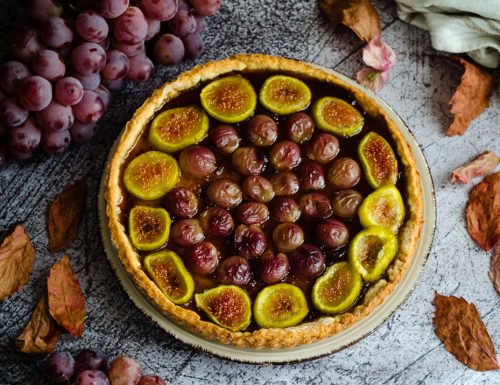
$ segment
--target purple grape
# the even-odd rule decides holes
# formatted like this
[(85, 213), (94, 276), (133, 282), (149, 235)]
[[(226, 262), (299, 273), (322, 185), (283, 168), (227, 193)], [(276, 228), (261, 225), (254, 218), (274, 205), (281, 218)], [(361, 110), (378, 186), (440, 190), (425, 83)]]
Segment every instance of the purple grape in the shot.
[(309, 193), (302, 196), (299, 201), (299, 205), (303, 213), (306, 217), (315, 219), (324, 218), (331, 216), (332, 212), (332, 207), (329, 199), (326, 195), (319, 193)]
[(247, 129), (247, 134), (250, 141), (254, 144), (258, 146), (269, 146), (273, 144), (276, 140), (278, 136), (278, 127), (275, 121), (270, 117), (266, 115), (257, 115), (252, 118), (248, 124)]
[(290, 170), (296, 167), (300, 164), (301, 160), (301, 154), (299, 146), (295, 143), (291, 141), (282, 141), (275, 144), (271, 149), (269, 156), (270, 162), (272, 163), (276, 170)]
[(154, 57), (160, 64), (165, 65), (171, 65), (179, 63), (183, 58), (185, 53), (185, 49), (182, 40), (178, 37), (172, 34), (163, 34), (157, 41), (154, 46)]
[(264, 252), (259, 259), (258, 267), (259, 276), (262, 281), (268, 285), (276, 283), (283, 280), (287, 276), (289, 269), (289, 264), (287, 256), (283, 252), (276, 255), (271, 251), (269, 250)]
[(91, 139), (95, 134), (95, 123), (83, 123), (77, 121), (76, 120), (69, 130), (72, 142), (78, 143), (82, 143), (87, 141)]
[(247, 202), (242, 204), (237, 207), (237, 217), (240, 222), (248, 225), (257, 224), (261, 224), (265, 222), (269, 219), (269, 211), (266, 205), (262, 203), (251, 202)]
[(83, 75), (87, 75), (94, 74), (102, 70), (106, 64), (106, 54), (103, 48), (95, 43), (91, 43), (87, 42), (81, 44), (75, 48), (72, 52), (71, 57), (73, 66), (78, 73)]
[(223, 284), (230, 284), (234, 285), (243, 286), (250, 282), (251, 276), (251, 268), (249, 262), (245, 258), (238, 256), (232, 256), (222, 261), (216, 271), (216, 276), (218, 281)]
[(104, 18), (100, 15), (94, 11), (90, 10), (86, 10), (81, 12), (80, 12), (76, 19), (75, 24), (75, 28), (79, 35), (85, 40), (89, 42), (99, 43), (105, 40), (109, 32), (109, 28), (108, 24)]
[(214, 181), (209, 184), (206, 190), (206, 194), (209, 200), (214, 203), (218, 206), (227, 209), (231, 209), (237, 206), (241, 202), (242, 198), (242, 191), (237, 183), (229, 179), (219, 179)]
[(243, 257), (252, 259), (257, 257), (261, 255), (265, 250), (267, 245), (266, 237), (263, 231), (256, 225), (252, 225), (248, 226), (244, 225), (240, 225), (235, 229), (234, 240), (235, 247), (238, 253)]
[(50, 81), (53, 81), (63, 77), (66, 71), (66, 67), (62, 59), (56, 51), (51, 50), (47, 49), (43, 49), (38, 52), (34, 57), (32, 61), (32, 68), (35, 74), (41, 76)]
[(146, 376), (142, 376), (138, 384), (136, 385), (166, 385), (166, 383), (161, 377), (154, 375), (144, 375)]
[(96, 8), (99, 14), (106, 18), (112, 19), (117, 17), (123, 14), (127, 9), (129, 5), (129, 0), (101, 0), (96, 3)]
[(191, 271), (197, 274), (206, 275), (213, 273), (216, 269), (219, 263), (220, 256), (218, 250), (212, 243), (208, 242), (200, 242), (193, 246), (189, 252), (186, 257), (186, 262), (189, 267)]
[(39, 76), (32, 76), (25, 79), (21, 84), (19, 88), (18, 95), (20, 103), (29, 111), (39, 111), (47, 107), (50, 103), (52, 99), (52, 87), (49, 81)]
[(29, 152), (23, 153), (25, 152), (21, 152), (11, 147), (9, 149), (9, 153), (14, 160), (22, 161), (26, 160), (30, 158), (34, 155), (35, 151)]
[(287, 197), (276, 197), (272, 202), (270, 207), (271, 211), (272, 217), (279, 222), (291, 222), (289, 223), (296, 222), (300, 218), (301, 214), (300, 208), (294, 199)]
[(99, 72), (87, 75), (83, 75), (73, 71), (72, 76), (79, 80), (83, 88), (83, 90), (94, 91), (100, 84), (102, 80)]
[(9, 130), (8, 137), (8, 143), (10, 147), (19, 152), (25, 153), (29, 153), (34, 151), (38, 146), (40, 142), (41, 138), (41, 132), (40, 128), (36, 126), (32, 119), (28, 119), (25, 123), (17, 127), (13, 127)]
[(197, 177), (206, 177), (214, 172), (216, 168), (216, 158), (212, 151), (206, 147), (198, 145), (194, 146), (191, 146), (184, 149), (180, 153), (178, 161), (180, 169), (185, 173)]
[(206, 27), (206, 23), (204, 17), (200, 15), (196, 14), (194, 14), (194, 16), (196, 20), (196, 28), (195, 33), (201, 35), (203, 31), (204, 31)]
[(303, 143), (307, 141), (312, 137), (315, 127), (313, 118), (309, 115), (303, 112), (298, 112), (291, 115), (285, 122), (285, 126), (288, 136), (293, 142), (298, 143)]
[(101, 75), (105, 78), (111, 80), (115, 80), (124, 78), (126, 76), (129, 69), (129, 62), (128, 58), (125, 54), (118, 50), (109, 50), (106, 54), (106, 64), (102, 70)]
[(63, 10), (62, 6), (59, 1), (55, 0), (30, 0), (28, 3), (28, 8), (30, 17), (36, 21), (45, 21), (49, 18), (53, 16), (60, 16)]
[(103, 103), (105, 112), (108, 109), (112, 101), (112, 96), (111, 92), (103, 85), (101, 83), (94, 91), (101, 99)]
[(187, 10), (187, 11), (191, 10), (192, 7), (191, 6), (187, 0), (178, 0), (178, 10)]
[(75, 366), (74, 373), (77, 374), (86, 370), (97, 370), (106, 372), (108, 369), (108, 364), (107, 357), (101, 349), (97, 348), (92, 348), (88, 349), (85, 349), (81, 351), (76, 355), (75, 360)]
[(315, 162), (310, 161), (301, 165), (298, 172), (298, 175), (300, 179), (301, 187), (305, 190), (322, 190), (325, 186), (325, 178), (323, 169), (321, 165)]
[(261, 176), (249, 176), (243, 181), (242, 186), (242, 190), (245, 196), (251, 200), (262, 203), (266, 203), (270, 201), (274, 198), (275, 194), (273, 187), (270, 181), (265, 178)]
[(127, 76), (127, 78), (134, 82), (140, 83), (148, 80), (153, 72), (154, 66), (153, 62), (145, 55), (140, 54), (129, 58), (129, 70)]
[(214, 207), (207, 210), (200, 215), (200, 223), (202, 228), (204, 232), (210, 236), (215, 237), (224, 237), (229, 236), (232, 232), (234, 228), (234, 221), (229, 212), (221, 208), (217, 207)]
[(220, 152), (224, 154), (230, 154), (234, 152), (238, 147), (241, 140), (235, 128), (229, 125), (223, 124), (214, 128), (209, 131), (209, 136), (211, 141), (217, 149)]
[(24, 109), (16, 99), (11, 96), (0, 103), (0, 121), (7, 126), (12, 127), (18, 126), (24, 123), (28, 119), (29, 113), (26, 109)]
[(139, 365), (135, 360), (130, 357), (126, 356), (119, 356), (112, 361), (109, 369), (108, 376), (111, 384), (116, 385), (135, 385), (139, 382), (142, 375), (142, 371)]
[(112, 91), (120, 90), (124, 87), (125, 83), (125, 79), (112, 80), (106, 79), (102, 79), (102, 84), (107, 88)]
[(355, 186), (359, 181), (361, 177), (361, 169), (358, 163), (354, 159), (346, 157), (341, 157), (332, 162), (327, 174), (328, 179), (334, 189), (339, 190), (347, 189)]
[(6, 165), (7, 163), (7, 153), (5, 144), (2, 142), (0, 142), (0, 169)]
[(114, 37), (111, 40), (111, 45), (113, 48), (122, 52), (128, 57), (132, 57), (141, 54), (144, 48), (144, 42), (141, 42), (137, 44), (128, 44), (117, 41)]
[(180, 37), (185, 36), (189, 34), (195, 33), (196, 29), (196, 19), (191, 11), (180, 10), (168, 23), (168, 27), (172, 33)]
[(184, 187), (175, 187), (166, 195), (165, 199), (165, 203), (166, 207), (171, 214), (177, 217), (182, 218), (191, 218), (197, 214), (198, 208), (198, 200), (195, 194), (190, 190)]
[(150, 40), (157, 35), (160, 31), (161, 27), (161, 23), (159, 20), (153, 19), (146, 17), (146, 20), (148, 24), (148, 31), (145, 40), (148, 41)]
[(74, 117), (73, 112), (71, 106), (66, 106), (55, 101), (52, 101), (45, 109), (40, 111), (36, 113), (36, 120), (38, 124), (43, 130), (56, 131), (60, 131), (67, 130), (73, 125), (74, 121)]
[(288, 252), (294, 250), (304, 243), (304, 235), (303, 231), (300, 226), (293, 223), (280, 223), (274, 228), (272, 236), (274, 243), (279, 250), (283, 252)]
[(290, 263), (295, 274), (303, 277), (312, 278), (321, 275), (326, 267), (325, 263), (325, 259), (324, 255), (319, 248), (311, 244), (303, 244), (290, 255)]
[(189, 246), (203, 241), (205, 237), (199, 221), (198, 219), (183, 219), (174, 223), (171, 228), (170, 234), (170, 238), (172, 241), (180, 246)]
[(333, 219), (328, 219), (317, 225), (315, 234), (318, 241), (328, 247), (333, 248), (337, 248), (345, 245), (348, 241), (349, 237), (349, 233), (347, 227), (341, 222), (337, 220)]
[(66, 151), (69, 146), (71, 142), (71, 136), (69, 130), (62, 131), (45, 131), (42, 136), (42, 146), (45, 152), (52, 154), (60, 154)]
[(110, 48), (110, 39), (108, 35), (103, 41), (96, 43), (100, 46), (106, 51)]
[(240, 147), (233, 152), (232, 157), (232, 164), (235, 169), (241, 174), (246, 176), (255, 175), (259, 175), (263, 171), (265, 164), (265, 159), (262, 153), (258, 149), (254, 147), (247, 146), (245, 147)]
[(82, 83), (77, 79), (73, 77), (65, 77), (57, 81), (55, 87), (55, 96), (58, 102), (64, 105), (74, 105), (78, 103), (83, 97), (83, 93), (84, 91)]
[(220, 9), (221, 5), (221, 0), (190, 0), (191, 3), (197, 13), (203, 16), (211, 16), (213, 15)]
[(70, 353), (65, 351), (63, 352), (57, 352), (53, 353), (48, 357), (46, 371), (52, 381), (56, 383), (68, 383), (73, 374), (74, 367), (75, 361)]
[(178, 8), (177, 0), (139, 0), (138, 5), (143, 11), (146, 16), (152, 19), (162, 21), (166, 21), (171, 19), (177, 14)]
[(185, 49), (185, 56), (188, 58), (195, 58), (201, 55), (204, 49), (204, 45), (202, 37), (197, 33), (193, 33), (185, 36), (182, 39)]
[(107, 375), (101, 371), (97, 370), (86, 370), (81, 372), (76, 376), (74, 385), (110, 385)]
[(289, 171), (281, 171), (272, 175), (270, 179), (275, 195), (280, 196), (288, 196), (296, 194), (299, 190), (300, 186), (298, 177), (293, 173)]
[(145, 41), (148, 29), (148, 25), (145, 16), (139, 8), (130, 5), (125, 12), (114, 20), (113, 29), (114, 37), (120, 42), (127, 44), (137, 44)]
[(37, 52), (46, 47), (41, 41), (39, 35), (37, 31), (33, 29), (23, 29), (14, 34), (11, 41), (10, 48), (12, 54), (16, 58), (24, 62), (29, 63)]
[(54, 48), (59, 48), (63, 46), (72, 42), (73, 38), (73, 33), (68, 21), (62, 18), (57, 16), (53, 16), (46, 20), (42, 25), (40, 31), (40, 36), (43, 42), (48, 46)]
[(73, 111), (75, 118), (79, 121), (83, 123), (95, 123), (100, 119), (104, 112), (104, 106), (103, 102), (99, 96), (94, 92), (85, 90), (84, 95), (81, 101), (73, 106)]
[(325, 165), (336, 157), (339, 151), (339, 143), (338, 139), (334, 136), (330, 134), (326, 133), (320, 133), (315, 136), (308, 144), (305, 152), (307, 157), (312, 160), (320, 164)]
[(8, 93), (12, 95), (16, 94), (20, 84), (27, 78), (32, 75), (28, 67), (22, 63), (17, 61), (8, 61), (0, 66), (0, 83), (3, 89)]

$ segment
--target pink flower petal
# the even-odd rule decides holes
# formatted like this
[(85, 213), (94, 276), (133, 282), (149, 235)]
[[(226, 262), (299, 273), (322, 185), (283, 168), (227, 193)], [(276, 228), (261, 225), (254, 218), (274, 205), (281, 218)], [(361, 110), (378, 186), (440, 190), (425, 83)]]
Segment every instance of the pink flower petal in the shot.
[(500, 158), (495, 155), (495, 153), (488, 151), (486, 151), (471, 161), (459, 167), (453, 171), (451, 179), (452, 183), (459, 181), (463, 183), (467, 184), (471, 183), (472, 179), (477, 177), (486, 175), (492, 172), (496, 167), (500, 161)]
[(380, 36), (375, 36), (363, 49), (363, 60), (365, 64), (371, 67), (380, 71), (387, 71), (395, 65), (396, 61), (396, 55), (393, 49), (389, 45), (382, 41), (381, 42)]
[(385, 83), (389, 78), (389, 74), (388, 71), (379, 71), (369, 67), (365, 67), (358, 71), (356, 75), (357, 81), (361, 84), (375, 92), (380, 91), (383, 87)]

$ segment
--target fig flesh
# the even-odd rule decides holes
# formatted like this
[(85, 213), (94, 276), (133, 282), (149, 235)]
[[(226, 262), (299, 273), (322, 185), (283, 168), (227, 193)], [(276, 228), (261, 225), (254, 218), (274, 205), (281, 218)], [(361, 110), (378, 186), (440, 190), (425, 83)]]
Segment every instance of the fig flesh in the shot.
[(270, 111), (279, 115), (286, 115), (306, 109), (311, 101), (311, 92), (307, 85), (302, 81), (294, 77), (283, 75), (277, 75), (267, 78), (260, 91), (259, 98), (260, 101), (263, 106)]
[(358, 147), (358, 155), (368, 182), (373, 189), (388, 184), (396, 184), (398, 176), (398, 162), (392, 149), (388, 142), (381, 136), (374, 132), (370, 132), (362, 139)]
[(161, 208), (137, 205), (130, 210), (128, 222), (130, 239), (133, 245), (139, 250), (143, 250), (148, 251), (157, 249), (164, 245), (167, 241), (169, 236), (171, 220), (167, 211)]
[(360, 112), (355, 109), (352, 105), (340, 99), (333, 97), (323, 97), (314, 103), (312, 110), (316, 125), (322, 130), (328, 132), (345, 137), (350, 137), (360, 132), (363, 126), (364, 120)]
[(358, 211), (360, 221), (363, 227), (376, 226), (378, 225), (383, 226), (389, 229), (395, 234), (397, 234), (399, 228), (402, 224), (405, 218), (405, 209), (403, 201), (398, 189), (393, 185), (387, 185), (377, 189), (365, 198)]

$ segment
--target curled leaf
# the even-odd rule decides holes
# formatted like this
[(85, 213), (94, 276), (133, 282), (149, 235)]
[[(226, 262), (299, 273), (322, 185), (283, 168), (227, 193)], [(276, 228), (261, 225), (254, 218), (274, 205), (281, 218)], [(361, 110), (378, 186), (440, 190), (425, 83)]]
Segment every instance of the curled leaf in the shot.
[(495, 245), (494, 249), (493, 254), (491, 258), (490, 265), (490, 269), (489, 276), (495, 288), (499, 295), (500, 295), (500, 242), (499, 242)]
[(494, 346), (486, 328), (475, 306), (460, 298), (453, 296), (443, 296), (435, 292), (435, 315), (433, 321), (437, 337), (443, 342), (446, 349), (455, 356), (458, 360), (472, 369), (479, 371), (483, 371), (499, 369), (500, 365), (497, 359)]
[(500, 161), (500, 158), (496, 156), (496, 154), (490, 151), (486, 151), (471, 161), (456, 169), (452, 173), (451, 182), (454, 183), (458, 181), (466, 184), (470, 184), (472, 180), (477, 177), (486, 175), (492, 172), (496, 167)]
[(84, 326), (86, 309), (85, 300), (77, 276), (72, 270), (70, 261), (68, 256), (63, 256), (51, 269), (47, 282), (48, 301), (50, 313), (54, 319), (70, 333), (74, 336), (82, 337)]
[(61, 329), (60, 327), (51, 316), (49, 312), (46, 295), (44, 295), (39, 301), (35, 308), (29, 321), (18, 337), (16, 338), (15, 345), (16, 350), (24, 353), (33, 354), (39, 354), (50, 353), (54, 351), (61, 334)]
[(16, 291), (20, 290), (26, 283), (32, 270), (36, 252), (27, 233), (22, 225), (17, 225), (12, 232), (5, 238), (0, 246), (0, 301), (9, 296)]
[(489, 105), (489, 101), (494, 79), (492, 75), (478, 67), (461, 58), (455, 58), (455, 60), (462, 64), (465, 70), (461, 78), (460, 83), (450, 101), (451, 108), (450, 111), (454, 116), (453, 122), (447, 131), (447, 135), (463, 135), (472, 121), (482, 113)]
[(395, 65), (396, 61), (396, 55), (393, 49), (386, 43), (381, 40), (380, 36), (377, 35), (371, 39), (369, 43), (363, 48), (363, 60), (366, 65), (380, 71), (387, 71)]
[(66, 189), (66, 190), (56, 196), (50, 207), (48, 215), (49, 250), (53, 252), (63, 249), (73, 241), (78, 236), (78, 227), (85, 204), (87, 189), (85, 180), (80, 180)]
[(389, 74), (388, 71), (380, 71), (369, 67), (365, 67), (357, 72), (356, 77), (357, 81), (361, 84), (375, 92), (377, 92), (381, 90), (389, 78)]
[(490, 250), (500, 239), (500, 171), (484, 178), (482, 182), (475, 186), (470, 193), (466, 212), (467, 220), (467, 229), (470, 236), (486, 251)]

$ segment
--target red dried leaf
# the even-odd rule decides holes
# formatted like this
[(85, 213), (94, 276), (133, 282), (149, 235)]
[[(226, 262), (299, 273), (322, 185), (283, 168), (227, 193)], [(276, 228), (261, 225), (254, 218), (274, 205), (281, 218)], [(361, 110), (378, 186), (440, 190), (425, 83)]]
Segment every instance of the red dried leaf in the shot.
[(80, 180), (61, 193), (57, 195), (50, 207), (48, 215), (49, 250), (53, 252), (63, 249), (73, 241), (78, 236), (78, 227), (85, 204), (87, 189), (85, 180)]
[(500, 171), (484, 178), (482, 182), (477, 185), (471, 190), (468, 204), (466, 212), (467, 220), (467, 229), (469, 234), (481, 247), (487, 251), (491, 249), (500, 239)]
[(72, 270), (70, 261), (68, 256), (66, 255), (53, 266), (51, 270), (47, 281), (49, 310), (53, 318), (71, 334), (80, 338), (83, 334), (86, 310), (85, 301), (77, 276)]
[(472, 121), (482, 113), (489, 105), (489, 101), (494, 79), (492, 75), (476, 66), (461, 58), (453, 58), (463, 65), (465, 70), (461, 78), (460, 83), (450, 101), (451, 108), (450, 111), (454, 116), (454, 120), (447, 131), (447, 135), (463, 135)]
[(458, 360), (472, 369), (479, 371), (483, 371), (499, 369), (500, 365), (497, 359), (494, 346), (486, 328), (475, 306), (469, 303), (462, 298), (458, 298), (454, 296), (443, 296), (435, 292), (435, 315), (433, 321), (437, 337), (443, 342), (446, 349), (455, 356)]
[(46, 295), (44, 295), (39, 301), (35, 308), (29, 321), (19, 336), (16, 338), (15, 345), (16, 350), (22, 352), (30, 354), (41, 354), (50, 353), (54, 351), (61, 334), (61, 329), (60, 327), (51, 316), (49, 312)]
[(459, 167), (452, 172), (451, 182), (454, 183), (458, 181), (466, 184), (470, 184), (472, 180), (477, 177), (486, 175), (492, 172), (496, 167), (500, 161), (500, 158), (496, 156), (496, 154), (490, 151), (486, 151), (471, 161)]
[(20, 290), (26, 283), (32, 270), (36, 252), (27, 233), (22, 225), (17, 225), (12, 232), (5, 238), (0, 246), (0, 301), (9, 296), (16, 291)]
[(368, 0), (319, 0), (319, 5), (334, 26), (341, 23), (350, 28), (362, 41), (369, 42), (374, 36), (380, 36), (381, 32), (381, 27), (380, 18), (376, 10)]
[(500, 296), (500, 243), (497, 243), (494, 248), (493, 254), (491, 258), (490, 265), (490, 269), (489, 276), (493, 284), (493, 285)]

